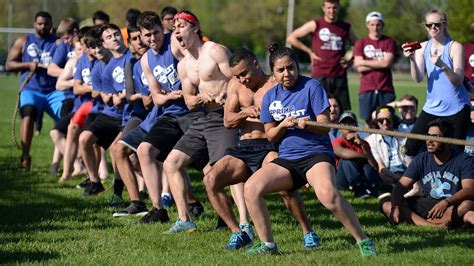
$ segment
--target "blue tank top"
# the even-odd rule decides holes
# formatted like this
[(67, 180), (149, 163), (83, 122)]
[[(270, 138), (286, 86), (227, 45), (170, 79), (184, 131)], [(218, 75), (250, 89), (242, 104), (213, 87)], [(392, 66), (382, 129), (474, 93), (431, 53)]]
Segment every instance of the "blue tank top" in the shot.
[[(92, 78), (91, 73), (95, 63), (97, 61), (93, 59), (90, 61), (87, 55), (83, 55), (78, 61), (76, 65), (76, 70), (74, 74), (74, 80), (78, 80), (82, 82), (87, 85), (92, 85)], [(75, 95), (74, 102), (73, 112), (77, 111), (78, 108), (84, 103), (93, 100), (90, 92), (82, 95)]]
[[(160, 85), (162, 89), (168, 92), (179, 90), (181, 90), (181, 83), (178, 77), (177, 68), (178, 60), (173, 55), (171, 49), (171, 34), (165, 34), (163, 45), (159, 52), (155, 54), (151, 48), (147, 52), (149, 68)], [(163, 106), (163, 114), (167, 114), (180, 116), (189, 112), (188, 108), (186, 106), (183, 97), (181, 99), (169, 102), (169, 103)]]
[[(426, 69), (428, 80), (426, 101), (423, 107), (423, 111), (436, 116), (448, 116), (456, 114), (463, 109), (465, 105), (470, 105), (469, 96), (463, 85), (457, 87), (452, 83), (449, 80), (447, 76), (443, 71), (443, 70), (431, 63), (430, 56), (432, 43), (432, 39), (430, 39), (427, 44), (424, 54), (425, 67)], [(450, 46), (452, 42), (451, 38), (448, 35), (445, 40), (443, 52), (440, 58), (451, 70), (453, 67), (453, 63), (449, 54)]]
[[(104, 69), (102, 85), (102, 91), (108, 93), (116, 94), (123, 91), (125, 88), (125, 65), (131, 58), (131, 54), (128, 49), (121, 57), (117, 58), (111, 58), (111, 59)], [(116, 118), (121, 118), (123, 114), (123, 108), (118, 108), (113, 105), (105, 105), (103, 113), (109, 116)]]
[[(50, 64), (54, 52), (56, 48), (56, 44), (55, 43), (58, 37), (55, 35), (51, 35), (44, 39), (38, 37), (33, 33), (27, 35), (27, 39), (23, 48), (22, 55), (22, 62), (38, 62), (46, 67)], [(56, 78), (52, 77), (47, 74), (47, 69), (42, 67), (37, 69), (36, 73), (32, 77), (28, 83), (24, 86), (23, 90), (35, 90), (47, 93), (55, 90)], [(29, 71), (23, 69), (20, 84), (24, 81), (29, 72)]]

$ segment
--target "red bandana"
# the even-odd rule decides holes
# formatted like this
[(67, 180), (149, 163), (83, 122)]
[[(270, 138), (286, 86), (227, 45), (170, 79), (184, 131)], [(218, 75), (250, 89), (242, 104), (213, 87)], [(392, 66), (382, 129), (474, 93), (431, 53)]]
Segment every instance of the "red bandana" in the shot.
[(182, 19), (196, 25), (199, 25), (199, 21), (193, 15), (183, 12), (179, 12), (174, 16), (173, 20)]

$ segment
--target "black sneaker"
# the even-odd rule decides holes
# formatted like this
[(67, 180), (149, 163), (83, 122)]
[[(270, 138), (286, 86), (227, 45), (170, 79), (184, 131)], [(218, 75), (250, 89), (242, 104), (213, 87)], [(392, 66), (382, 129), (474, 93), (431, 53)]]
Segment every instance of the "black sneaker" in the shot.
[(226, 223), (224, 221), (219, 215), (218, 218), (217, 223), (215, 229), (218, 230), (223, 230), (228, 229), (228, 227)]
[(96, 182), (98, 183), (92, 182), (91, 182), (89, 186), (87, 186), (83, 194), (85, 196), (89, 196), (96, 195), (104, 191), (105, 189), (102, 184), (101, 182)]
[(149, 198), (149, 196), (146, 190), (141, 190), (143, 191), (139, 191), (139, 197), (141, 201), (144, 201)]
[(81, 189), (86, 189), (91, 183), (91, 182), (89, 178), (86, 178), (86, 179), (76, 186), (76, 188)]
[(191, 203), (188, 206), (188, 211), (191, 216), (193, 219), (197, 218), (201, 216), (205, 213), (203, 205), (198, 201)]
[(148, 210), (143, 202), (136, 202), (138, 203), (132, 202), (129, 206), (122, 210), (113, 214), (113, 217), (119, 217), (135, 215), (136, 216), (143, 216), (147, 214), (148, 212)]
[(152, 210), (147, 213), (139, 222), (141, 224), (147, 224), (156, 222), (165, 223), (170, 221), (168, 220), (170, 220), (166, 209), (158, 209), (154, 207), (153, 206)]

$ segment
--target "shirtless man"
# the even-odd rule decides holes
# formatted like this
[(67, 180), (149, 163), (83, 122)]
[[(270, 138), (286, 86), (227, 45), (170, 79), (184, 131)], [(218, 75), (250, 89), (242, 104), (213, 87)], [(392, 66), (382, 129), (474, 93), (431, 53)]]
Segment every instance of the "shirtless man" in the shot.
[[(205, 176), (204, 180), (210, 201), (216, 211), (228, 225), (232, 232), (230, 240), (225, 248), (229, 250), (239, 249), (248, 246), (252, 243), (253, 233), (249, 224), (238, 224), (231, 210), (230, 202), (224, 191), (226, 186), (244, 182), (263, 164), (276, 158), (278, 149), (275, 144), (268, 141), (265, 134), (263, 126), (258, 119), (263, 95), (277, 83), (262, 71), (255, 55), (249, 50), (245, 48), (239, 48), (232, 55), (229, 63), (234, 77), (229, 83), (224, 115), (224, 126), (230, 128), (240, 128), (240, 139), (238, 147), (227, 150), (227, 155), (218, 161)], [(303, 228), (305, 243), (305, 248), (314, 248), (319, 240), (314, 238), (315, 235), (310, 226), (300, 198), (298, 194), (281, 193), (286, 204)], [(246, 205), (238, 206), (241, 214), (246, 212)]]
[[(195, 121), (171, 151), (164, 163), (164, 169), (168, 177), (171, 191), (174, 196), (179, 218), (167, 233), (173, 233), (185, 231), (192, 231), (196, 230), (196, 225), (190, 218), (187, 212), (187, 192), (186, 179), (184, 175), (185, 167), (194, 162), (202, 166), (206, 155), (209, 155), (209, 161), (204, 170), (205, 174), (215, 162), (225, 155), (225, 149), (236, 146), (237, 136), (235, 129), (225, 129), (224, 124), (223, 103), (225, 98), (227, 86), (232, 75), (229, 65), (229, 54), (227, 49), (222, 45), (212, 42), (202, 42), (199, 22), (195, 15), (187, 11), (176, 13), (174, 20), (175, 29), (174, 33), (180, 47), (186, 50), (185, 57), (178, 63), (178, 73), (181, 81), (183, 94), (187, 107), (191, 110), (200, 110), (203, 106), (206, 112), (205, 116)], [(239, 207), (239, 199), (236, 203)], [(241, 196), (244, 191), (240, 190)]]

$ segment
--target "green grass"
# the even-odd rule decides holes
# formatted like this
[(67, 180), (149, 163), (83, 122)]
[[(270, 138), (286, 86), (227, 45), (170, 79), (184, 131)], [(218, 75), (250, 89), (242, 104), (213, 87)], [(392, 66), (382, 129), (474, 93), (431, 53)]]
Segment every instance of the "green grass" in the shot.
[[(224, 251), (223, 247), (229, 236), (229, 231), (214, 231), (216, 216), (207, 201), (199, 173), (191, 172), (197, 196), (203, 200), (208, 214), (197, 221), (199, 231), (191, 234), (161, 235), (171, 224), (139, 225), (136, 218), (113, 219), (111, 215), (112, 211), (106, 207), (111, 195), (111, 182), (107, 182), (107, 191), (97, 197), (84, 198), (75, 186), (79, 179), (60, 185), (48, 173), (53, 148), (46, 132), (53, 126), (50, 119), (46, 117), (43, 133), (35, 138), (32, 149), (33, 165), (31, 172), (21, 172), (17, 170), (19, 151), (12, 146), (10, 139), (10, 123), (18, 81), (13, 77), (1, 77), (0, 82), (0, 126), (0, 179), (0, 264), (34, 263), (49, 264), (100, 264), (104, 265), (121, 264), (187, 265), (191, 264), (214, 265), (270, 264), (339, 265), (473, 265), (474, 231), (452, 231), (403, 225), (396, 227), (389, 226), (384, 217), (378, 213), (375, 200), (359, 200), (344, 192), (355, 208), (366, 232), (375, 240), (380, 256), (368, 259), (360, 256), (354, 241), (335, 218), (326, 211), (309, 191), (302, 194), (313, 225), (322, 237), (323, 245), (318, 251), (304, 251), (301, 232), (277, 196), (269, 196), (268, 201), (275, 238), (284, 256), (266, 256), (247, 258), (239, 252)], [(399, 90), (418, 92), (417, 96), (424, 94), (424, 90), (403, 77), (396, 76)], [(351, 74), (351, 93), (357, 90), (356, 81)], [(169, 215), (174, 220), (177, 216), (173, 207)]]

